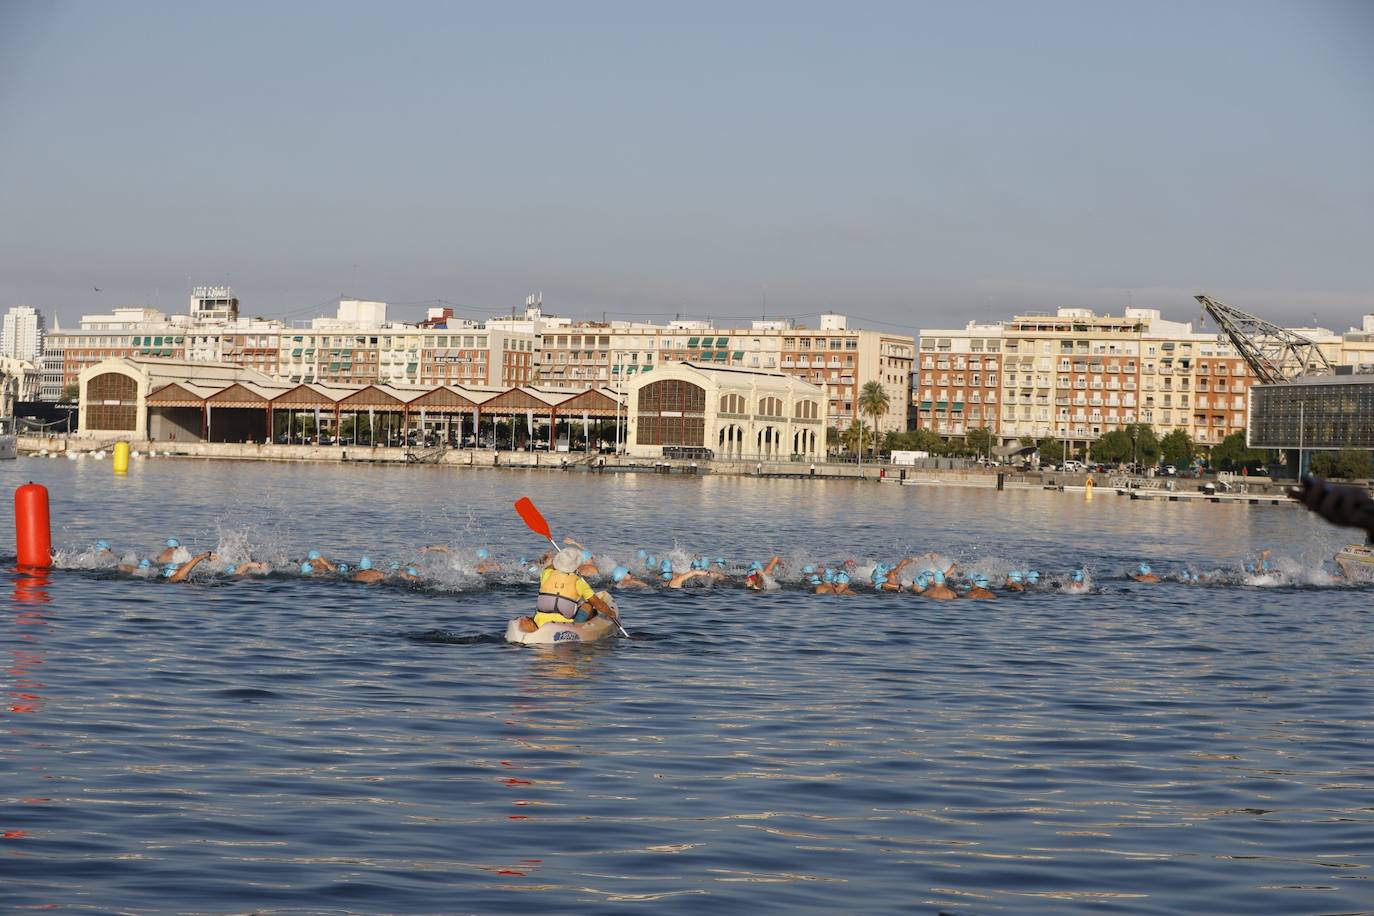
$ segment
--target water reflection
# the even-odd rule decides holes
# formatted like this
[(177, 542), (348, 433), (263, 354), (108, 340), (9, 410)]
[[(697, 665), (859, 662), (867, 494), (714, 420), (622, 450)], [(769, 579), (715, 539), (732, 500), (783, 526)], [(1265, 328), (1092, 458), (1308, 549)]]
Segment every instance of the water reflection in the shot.
[(44, 609), (52, 600), (49, 593), (50, 573), (46, 570), (24, 568), (13, 570), (12, 618), (14, 625), (25, 628), (15, 633), (16, 644), (11, 648), (10, 664), (7, 670), (9, 712), (15, 714), (33, 714), (43, 706), (43, 696), (38, 692), (46, 686), (38, 678), (38, 671), (45, 662), (46, 656), (42, 638), (50, 624)]

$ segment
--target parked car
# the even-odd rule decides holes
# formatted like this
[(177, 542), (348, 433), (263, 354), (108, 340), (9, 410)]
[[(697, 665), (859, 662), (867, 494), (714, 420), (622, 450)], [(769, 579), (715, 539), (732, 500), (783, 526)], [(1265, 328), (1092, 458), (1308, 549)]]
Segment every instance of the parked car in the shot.
[(1165, 465), (1163, 468), (1163, 474), (1167, 476), (1177, 476), (1177, 468), (1173, 465)]

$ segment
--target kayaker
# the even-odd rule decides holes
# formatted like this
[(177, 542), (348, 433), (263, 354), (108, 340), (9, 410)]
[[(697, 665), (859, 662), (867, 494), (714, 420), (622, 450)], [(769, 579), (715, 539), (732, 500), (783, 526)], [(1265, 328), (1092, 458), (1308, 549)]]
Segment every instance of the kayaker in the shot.
[(543, 570), (540, 576), (540, 589), (533, 620), (537, 627), (551, 622), (562, 623), (579, 623), (590, 619), (591, 615), (585, 607), (587, 601), (595, 595), (591, 586), (576, 572), (581, 562), (581, 551), (574, 547), (566, 547), (555, 553), (551, 565)]
[(1145, 583), (1156, 583), (1160, 581), (1157, 575), (1153, 573), (1151, 568), (1148, 563), (1142, 562), (1136, 567), (1136, 571), (1128, 577), (1135, 581)]

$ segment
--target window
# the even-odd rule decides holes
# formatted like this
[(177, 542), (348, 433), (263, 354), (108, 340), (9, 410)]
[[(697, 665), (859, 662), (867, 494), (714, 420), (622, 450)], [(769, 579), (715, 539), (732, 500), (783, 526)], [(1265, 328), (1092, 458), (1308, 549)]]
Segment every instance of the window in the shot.
[(742, 395), (734, 394), (728, 394), (723, 396), (720, 401), (720, 410), (723, 413), (736, 414), (745, 414), (745, 401)]
[(771, 396), (760, 399), (758, 414), (767, 417), (781, 417), (783, 414), (783, 404), (781, 399)]
[(817, 402), (809, 400), (804, 400), (796, 403), (794, 410), (794, 416), (798, 419), (814, 420), (818, 418), (819, 414), (819, 406)]

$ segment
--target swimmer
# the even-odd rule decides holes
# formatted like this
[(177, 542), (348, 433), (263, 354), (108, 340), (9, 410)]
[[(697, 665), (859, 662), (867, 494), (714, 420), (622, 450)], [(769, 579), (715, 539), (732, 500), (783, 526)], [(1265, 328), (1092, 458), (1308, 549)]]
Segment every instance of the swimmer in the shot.
[(662, 574), (668, 577), (666, 581), (666, 587), (673, 589), (682, 589), (686, 583), (699, 579), (722, 580), (726, 578), (725, 574), (712, 570), (695, 569), (679, 573), (668, 572)]
[(833, 569), (826, 567), (823, 571), (820, 577), (820, 583), (815, 585), (814, 594), (835, 594), (834, 584), (835, 578), (835, 573)]
[(357, 568), (350, 577), (351, 581), (363, 584), (375, 584), (387, 578), (383, 572), (374, 568), (372, 561), (368, 556), (364, 555), (360, 560)]
[(761, 591), (771, 587), (776, 589), (777, 585), (773, 578), (774, 572), (781, 566), (786, 566), (778, 555), (773, 555), (765, 566), (756, 561), (752, 564), (744, 579), (744, 584), (747, 589), (754, 591)]
[(165, 549), (159, 553), (154, 562), (161, 564), (166, 564), (174, 562), (174, 556), (177, 549), (181, 546), (179, 540), (174, 537), (168, 537), (165, 542)]
[(970, 581), (969, 588), (958, 597), (963, 599), (976, 600), (996, 600), (996, 595), (988, 589), (988, 580), (986, 576), (981, 574), (974, 574)]
[(1135, 572), (1128, 576), (1135, 581), (1145, 583), (1156, 583), (1160, 581), (1157, 575), (1153, 573), (1148, 563), (1141, 562), (1137, 567)]
[(142, 559), (134, 563), (120, 563), (117, 568), (121, 573), (131, 574), (150, 575), (152, 570), (152, 565), (150, 559)]
[(578, 575), (585, 577), (598, 574), (600, 570), (595, 560), (593, 553), (571, 537), (565, 537), (563, 542), (577, 548), (580, 552), (580, 561), (576, 571)]
[(851, 595), (856, 594), (849, 588), (850, 576), (845, 572), (842, 571), (835, 574), (832, 586), (832, 594), (839, 595)]
[(1025, 590), (1024, 578), (1022, 572), (1018, 570), (1012, 570), (1008, 572), (1006, 581), (1005, 588), (1011, 591), (1021, 592)]
[(164, 565), (161, 576), (171, 582), (182, 582), (186, 580), (194, 569), (203, 561), (210, 558), (212, 554), (208, 551), (197, 555), (179, 565), (171, 563)]
[(950, 600), (958, 597), (955, 592), (946, 585), (945, 573), (939, 570), (935, 570), (929, 573), (929, 584), (920, 594), (934, 600)]
[(1062, 590), (1068, 592), (1086, 592), (1090, 589), (1086, 579), (1086, 574), (1083, 569), (1079, 568), (1074, 570), (1070, 573), (1069, 580), (1062, 586)]
[(1244, 568), (1245, 572), (1254, 575), (1273, 573), (1277, 568), (1270, 558), (1271, 552), (1268, 548), (1261, 551), (1255, 560), (1245, 563)]
[(314, 572), (337, 572), (338, 568), (335, 564), (323, 556), (319, 550), (311, 550), (308, 554), (306, 560), (301, 563), (300, 570), (302, 574), (308, 575)]
[(500, 564), (490, 558), (490, 553), (487, 548), (483, 547), (475, 551), (475, 556), (478, 561), (474, 567), (476, 572), (483, 574), (498, 572), (501, 570)]
[(409, 582), (416, 582), (421, 580), (415, 567), (408, 565), (403, 567), (398, 561), (392, 561), (389, 565), (389, 574), (388, 578), (394, 578)]
[[(249, 559), (243, 562), (234, 564), (228, 564), (221, 570), (222, 574), (227, 576), (242, 577), (246, 575), (265, 575), (271, 572), (271, 566), (265, 562)], [(212, 553), (211, 560), (217, 562), (220, 558)]]
[(631, 573), (627, 567), (623, 566), (617, 566), (612, 570), (611, 575), (614, 586), (618, 588), (649, 588), (648, 584)]

